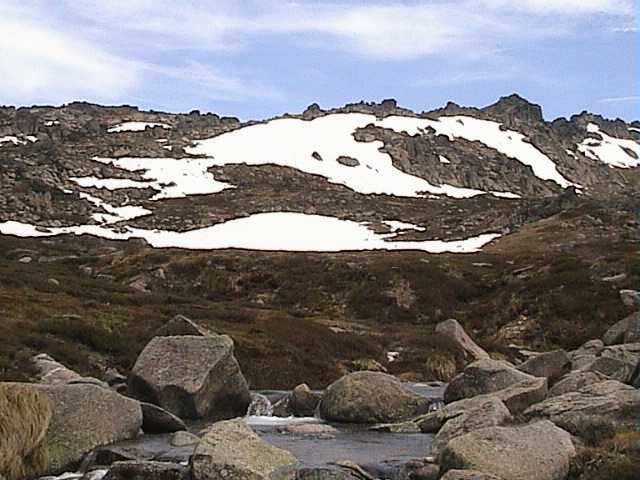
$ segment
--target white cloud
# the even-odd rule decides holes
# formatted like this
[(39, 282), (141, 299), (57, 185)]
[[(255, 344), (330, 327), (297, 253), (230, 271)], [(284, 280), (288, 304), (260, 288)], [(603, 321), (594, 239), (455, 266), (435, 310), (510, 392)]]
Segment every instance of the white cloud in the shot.
[(115, 99), (129, 91), (136, 83), (137, 73), (135, 64), (106, 52), (96, 45), (70, 33), (59, 31), (44, 23), (27, 16), (23, 16), (14, 8), (8, 7), (0, 10), (0, 91), (13, 99), (20, 98), (28, 98), (37, 101), (41, 99), (52, 102), (64, 101), (73, 98)]
[(603, 14), (621, 16), (628, 16), (633, 14), (633, 0), (516, 0), (479, 0), (479, 2), (493, 8), (497, 8), (509, 10), (521, 10), (529, 12), (533, 14), (557, 14), (573, 16), (592, 14)]
[(617, 103), (636, 102), (640, 102), (640, 96), (623, 96), (621, 97), (614, 97), (604, 98), (599, 100), (600, 103)]

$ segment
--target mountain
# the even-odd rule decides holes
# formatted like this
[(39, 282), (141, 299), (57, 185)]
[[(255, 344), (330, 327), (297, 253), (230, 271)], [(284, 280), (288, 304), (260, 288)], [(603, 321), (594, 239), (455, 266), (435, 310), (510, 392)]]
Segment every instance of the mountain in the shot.
[(60, 107), (0, 108), (0, 316), (0, 378), (21, 378), (29, 369), (22, 363), (24, 352), (46, 351), (89, 375), (112, 364), (126, 371), (154, 329), (175, 313), (189, 314), (213, 330), (233, 334), (243, 368), (255, 386), (291, 386), (303, 381), (323, 386), (351, 362), (370, 357), (385, 362), (387, 351), (401, 349), (405, 354), (387, 368), (417, 378), (448, 377), (424, 359), (449, 353), (423, 335), (439, 320), (455, 316), (485, 344), (500, 349), (514, 342), (529, 346), (570, 348), (596, 336), (626, 313), (617, 292), (640, 281), (637, 254), (640, 199), (640, 122), (628, 123), (585, 112), (567, 119), (545, 120), (541, 107), (513, 94), (481, 109), (449, 104), (438, 110), (416, 113), (388, 99), (380, 103), (356, 103), (328, 110), (312, 104), (303, 113), (250, 122), (208, 113), (175, 114), (76, 102)]

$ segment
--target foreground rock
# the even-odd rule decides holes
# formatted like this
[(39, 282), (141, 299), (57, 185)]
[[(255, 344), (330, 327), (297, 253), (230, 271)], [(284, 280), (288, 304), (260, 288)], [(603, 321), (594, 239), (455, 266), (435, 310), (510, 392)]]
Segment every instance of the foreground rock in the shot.
[(490, 358), (489, 354), (472, 340), (456, 319), (449, 319), (438, 324), (435, 329), (435, 332), (451, 340), (464, 355), (466, 362), (469, 363), (482, 359), (486, 359)]
[(450, 382), (445, 391), (444, 396), (445, 403), (448, 403), (482, 394), (486, 394), (498, 391), (526, 381), (534, 381), (535, 377), (520, 371), (508, 363), (500, 361), (488, 359), (483, 359), (475, 362), (467, 366), (463, 372), (458, 375)]
[(613, 420), (623, 421), (631, 415), (640, 411), (640, 391), (632, 387), (613, 380), (608, 380), (598, 383), (587, 385), (576, 391), (550, 397), (544, 401), (532, 406), (525, 411), (524, 415), (529, 418), (546, 418), (554, 422), (562, 422), (564, 416), (579, 414), (589, 416), (607, 417)]
[(542, 353), (531, 358), (516, 368), (523, 372), (536, 377), (543, 377), (553, 381), (559, 378), (570, 370), (571, 366), (571, 362), (569, 356), (565, 350), (556, 350), (554, 351)]
[(138, 358), (132, 371), (129, 383), (129, 389), (133, 396), (141, 400), (158, 405), (181, 418), (199, 418), (226, 419), (244, 415), (250, 402), (250, 395), (247, 384), (233, 353), (233, 341), (227, 336), (217, 335), (215, 336), (184, 336), (156, 337), (147, 345)]
[(192, 475), (194, 480), (214, 480), (227, 478), (237, 480), (257, 480), (268, 479), (277, 472), (292, 472), (297, 463), (296, 458), (288, 452), (277, 448), (265, 442), (248, 427), (243, 419), (236, 419), (216, 423), (207, 431), (197, 446), (191, 459)]
[(455, 469), (470, 469), (494, 475), (504, 480), (565, 480), (569, 472), (570, 462), (576, 453), (570, 434), (547, 420), (519, 427), (492, 427), (475, 431), (451, 440), (439, 457), (442, 474)]
[(13, 480), (40, 475), (45, 473), (47, 465), (47, 451), (44, 439), (52, 417), (52, 411), (49, 399), (42, 393), (27, 384), (13, 383), (0, 383), (0, 477), (4, 476), (8, 480)]
[(342, 377), (327, 388), (320, 403), (320, 414), (325, 420), (349, 423), (360, 423), (365, 424), (399, 422), (413, 418), (428, 411), (431, 401), (414, 393), (394, 377), (386, 374), (374, 372), (355, 372)]
[(494, 475), (484, 473), (472, 470), (449, 470), (445, 475), (441, 477), (441, 480), (503, 480), (498, 477)]
[(173, 463), (150, 461), (125, 461), (123, 462), (117, 462), (112, 465), (104, 480), (190, 480), (190, 472), (188, 466)]
[(142, 412), (139, 402), (107, 389), (88, 384), (78, 384), (74, 385), (40, 385), (34, 386), (49, 398), (53, 407), (52, 421), (45, 437), (45, 442), (49, 451), (48, 473), (57, 473), (70, 470), (81, 460), (84, 455), (97, 447), (119, 441), (136, 437), (142, 425)]

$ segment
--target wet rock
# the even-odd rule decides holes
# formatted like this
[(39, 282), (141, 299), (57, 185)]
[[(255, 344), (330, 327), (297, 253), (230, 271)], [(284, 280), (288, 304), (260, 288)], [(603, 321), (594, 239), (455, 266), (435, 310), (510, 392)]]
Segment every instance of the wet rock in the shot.
[(355, 372), (342, 377), (327, 388), (320, 403), (320, 413), (323, 418), (331, 421), (368, 424), (377, 423), (393, 423), (408, 420), (428, 411), (431, 401), (412, 392), (396, 378), (386, 374), (374, 372)]
[(132, 370), (129, 382), (129, 390), (137, 399), (158, 405), (181, 418), (206, 418), (220, 419), (244, 416), (250, 403), (250, 395), (247, 384), (233, 353), (233, 341), (227, 336), (186, 336), (156, 337), (147, 345), (138, 358)]
[(609, 379), (606, 375), (593, 371), (573, 371), (561, 378), (549, 391), (548, 396), (551, 397), (560, 395), (571, 392), (575, 392), (588, 385), (601, 382)]
[(390, 423), (386, 423), (375, 425), (369, 428), (370, 430), (375, 431), (389, 433), (405, 433), (403, 434), (421, 433), (422, 430), (416, 421), (406, 421), (408, 422)]
[(494, 475), (504, 480), (564, 480), (569, 472), (570, 462), (576, 453), (570, 434), (548, 421), (542, 421), (519, 427), (492, 427), (474, 431), (451, 440), (439, 457), (442, 474), (454, 469), (471, 469)]
[(457, 320), (453, 319), (449, 319), (438, 324), (435, 329), (435, 332), (451, 340), (464, 354), (465, 359), (468, 363), (483, 359), (487, 359), (490, 358), (488, 353), (474, 342)]
[(213, 480), (221, 478), (231, 478), (239, 480), (254, 480), (269, 479), (274, 473), (284, 471), (293, 470), (297, 463), (296, 458), (288, 452), (275, 447), (262, 440), (248, 427), (243, 419), (236, 419), (215, 423), (207, 430), (197, 447), (190, 461), (194, 480)]
[(439, 480), (502, 480), (501, 478), (491, 474), (488, 474), (473, 470), (450, 470)]
[[(261, 394), (255, 393), (251, 393), (251, 402), (246, 415), (255, 416), (279, 416), (286, 417), (290, 416), (289, 412), (285, 412), (283, 408), (282, 415), (278, 415), (275, 411), (275, 407), (267, 397)], [(287, 398), (285, 395), (285, 399)]]
[(46, 472), (47, 466), (47, 446), (44, 439), (52, 417), (52, 406), (46, 395), (26, 383), (0, 383), (0, 476), (6, 476), (7, 480), (13, 480), (40, 475)]
[(103, 480), (190, 480), (190, 471), (188, 466), (167, 462), (145, 461), (125, 461), (114, 463)]
[(205, 336), (212, 335), (213, 333), (201, 327), (188, 318), (182, 315), (177, 315), (155, 332), (157, 336)]
[(301, 417), (313, 417), (320, 401), (320, 395), (314, 393), (306, 384), (302, 384), (295, 387), (290, 394), (288, 394), (276, 403), (273, 408), (273, 412), (275, 416), (284, 417), (292, 416)]
[(338, 432), (338, 430), (330, 425), (322, 424), (291, 424), (282, 429), (283, 432), (297, 435), (318, 436), (326, 438), (335, 436)]
[(143, 416), (143, 421), (142, 428), (144, 432), (153, 434), (160, 433), (171, 433), (179, 431), (188, 430), (185, 424), (181, 419), (169, 412), (155, 405), (144, 402), (140, 402)]
[(570, 357), (565, 350), (556, 350), (555, 351), (547, 352), (536, 355), (517, 367), (517, 369), (523, 372), (536, 377), (541, 377), (548, 378), (550, 382), (554, 381), (569, 371), (571, 367)]
[(444, 401), (448, 403), (477, 395), (495, 392), (520, 383), (526, 381), (533, 381), (534, 377), (518, 370), (511, 365), (505, 362), (489, 359), (484, 359), (472, 363), (466, 367), (464, 371), (456, 376), (449, 384), (444, 393)]
[(547, 418), (554, 421), (570, 414), (578, 414), (600, 416), (620, 421), (624, 420), (633, 412), (640, 411), (640, 392), (631, 386), (612, 380), (605, 381), (584, 386), (577, 391), (551, 397), (529, 408), (523, 413), (526, 418)]
[(640, 342), (640, 312), (636, 312), (621, 320), (608, 329), (602, 339), (605, 345), (629, 344), (630, 343)]
[(50, 399), (53, 409), (52, 420), (45, 439), (49, 454), (49, 472), (56, 473), (69, 470), (79, 462), (85, 454), (97, 447), (119, 441), (136, 437), (142, 425), (142, 413), (139, 402), (122, 396), (111, 390), (88, 384), (76, 385), (35, 385), (36, 388)]

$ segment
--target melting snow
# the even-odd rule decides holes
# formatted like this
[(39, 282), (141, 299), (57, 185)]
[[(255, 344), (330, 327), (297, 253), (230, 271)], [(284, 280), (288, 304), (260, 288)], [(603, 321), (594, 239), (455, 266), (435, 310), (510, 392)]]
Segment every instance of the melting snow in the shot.
[(398, 221), (392, 220), (388, 220), (381, 223), (386, 224), (390, 229), (392, 233), (400, 230), (405, 230), (426, 231), (425, 227), (420, 226), (409, 223)]
[[(625, 168), (631, 168), (640, 166), (640, 144), (632, 140), (615, 138), (610, 136), (603, 132), (597, 124), (591, 123), (587, 128), (588, 133), (593, 133), (601, 137), (601, 141), (593, 138), (587, 138), (580, 144), (578, 144), (578, 150), (590, 158), (607, 164), (612, 167)], [(637, 158), (632, 157), (625, 149), (634, 152)]]
[(2, 136), (4, 137), (0, 137), (0, 146), (4, 143), (12, 143), (15, 145), (23, 144), (25, 143), (17, 138), (18, 137), (12, 136)]
[(111, 224), (126, 220), (131, 220), (139, 217), (148, 215), (153, 213), (151, 211), (138, 206), (129, 206), (115, 207), (105, 202), (100, 199), (81, 192), (80, 197), (87, 200), (96, 206), (102, 208), (110, 214), (97, 213), (92, 215), (93, 219), (101, 223)]
[(288, 251), (318, 251), (322, 252), (388, 250), (417, 250), (433, 253), (469, 253), (478, 251), (487, 244), (501, 235), (490, 233), (463, 240), (453, 241), (430, 240), (426, 241), (393, 241), (395, 234), (377, 234), (360, 223), (331, 217), (290, 212), (257, 213), (248, 217), (235, 219), (209, 227), (183, 232), (138, 229), (132, 228), (116, 231), (104, 226), (91, 225), (51, 228), (46, 231), (30, 225), (12, 221), (0, 223), (0, 233), (25, 237), (36, 237), (66, 234), (88, 234), (114, 240), (126, 240), (132, 238), (142, 238), (158, 249), (171, 247), (202, 250), (236, 248), (255, 250)]
[(111, 133), (128, 132), (126, 131), (135, 132), (143, 131), (148, 128), (159, 127), (166, 129), (170, 129), (172, 127), (169, 125), (161, 123), (140, 122), (133, 121), (129, 122), (125, 122), (110, 128), (106, 132)]
[(45, 126), (50, 127), (55, 125), (59, 125), (60, 123), (59, 121), (55, 120), (51, 121), (46, 121), (44, 124)]

